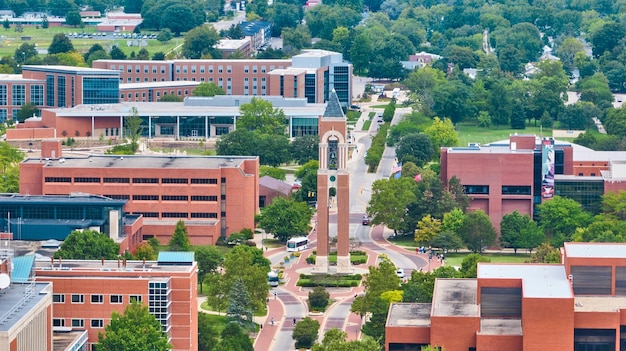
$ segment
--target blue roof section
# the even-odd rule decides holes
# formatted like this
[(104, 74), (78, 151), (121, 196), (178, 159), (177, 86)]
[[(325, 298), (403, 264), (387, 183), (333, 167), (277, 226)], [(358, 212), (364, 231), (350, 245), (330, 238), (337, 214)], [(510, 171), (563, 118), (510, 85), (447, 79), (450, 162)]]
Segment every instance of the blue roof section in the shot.
[(11, 273), (11, 278), (12, 282), (28, 282), (31, 276), (31, 273), (33, 269), (33, 265), (35, 260), (35, 254), (31, 254), (29, 255), (15, 257), (12, 261), (13, 265), (13, 270)]
[(192, 265), (194, 261), (194, 252), (180, 252), (164, 251), (159, 253), (157, 261), (158, 265)]

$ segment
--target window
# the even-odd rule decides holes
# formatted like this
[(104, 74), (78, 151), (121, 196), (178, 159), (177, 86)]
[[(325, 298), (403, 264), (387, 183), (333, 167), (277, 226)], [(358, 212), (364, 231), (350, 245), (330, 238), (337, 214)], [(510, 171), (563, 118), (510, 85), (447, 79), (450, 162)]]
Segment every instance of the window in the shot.
[(163, 212), (162, 215), (163, 218), (186, 218), (188, 217), (188, 213), (176, 212)]
[(98, 177), (75, 177), (74, 180), (75, 183), (100, 183), (100, 178)]
[(53, 319), (53, 327), (64, 327), (65, 325), (65, 320), (63, 319), (55, 319), (57, 318)]
[(84, 319), (72, 319), (71, 321), (72, 327), (79, 328), (84, 328)]
[(157, 195), (133, 195), (132, 198), (135, 201), (157, 201), (159, 200), (159, 196)]
[(120, 200), (129, 200), (131, 196), (127, 195), (109, 194), (104, 194), (103, 196), (111, 199)]
[(162, 197), (162, 201), (188, 201), (188, 196), (186, 195), (163, 195)]
[(84, 295), (80, 294), (72, 294), (71, 297), (71, 302), (74, 303), (84, 303)]
[(191, 201), (217, 201), (217, 196), (213, 196), (197, 195), (196, 196), (192, 195), (191, 197)]
[(133, 178), (133, 183), (136, 184), (158, 184), (158, 178)]
[(123, 296), (121, 295), (111, 295), (110, 298), (110, 303), (115, 304), (119, 304), (123, 303)]
[(186, 184), (188, 183), (188, 179), (186, 178), (164, 178), (160, 181), (164, 184)]
[(489, 194), (489, 186), (487, 185), (465, 185), (464, 188), (466, 194)]
[(17, 84), (12, 86), (12, 104), (15, 105), (23, 105), (25, 102), (25, 85), (19, 84)]
[(217, 218), (217, 213), (191, 213), (191, 218)]
[(105, 178), (103, 179), (104, 183), (130, 183), (130, 178)]
[(0, 85), (0, 105), (7, 105), (7, 93), (8, 95), (7, 85)]
[(137, 302), (142, 302), (142, 296), (140, 295), (130, 295), (130, 298), (129, 296), (130, 303)]
[(231, 66), (227, 66), (227, 73), (231, 73), (232, 71), (232, 67)]
[(42, 85), (31, 85), (30, 90), (30, 102), (37, 106), (43, 106), (44, 104), (44, 86)]
[(215, 178), (192, 178), (191, 180), (191, 184), (217, 184), (217, 179)]
[(502, 186), (502, 194), (505, 195), (531, 195), (531, 187), (529, 186)]
[(91, 295), (91, 303), (96, 303), (98, 304), (103, 303), (103, 295)]
[(157, 212), (133, 212), (133, 214), (138, 215), (142, 215), (143, 217), (152, 218), (157, 218), (159, 217), (159, 213)]
[(103, 328), (103, 320), (101, 319), (92, 319), (91, 322), (91, 327), (94, 328)]
[(45, 177), (45, 182), (60, 183), (69, 183), (71, 182), (71, 178), (69, 177)]
[(65, 295), (63, 294), (53, 294), (53, 303), (65, 303)]

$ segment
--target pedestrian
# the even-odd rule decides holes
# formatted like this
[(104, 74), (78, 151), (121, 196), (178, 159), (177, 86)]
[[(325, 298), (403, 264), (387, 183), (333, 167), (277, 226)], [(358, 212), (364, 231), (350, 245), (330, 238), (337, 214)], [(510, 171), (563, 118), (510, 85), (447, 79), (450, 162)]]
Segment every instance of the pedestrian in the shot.
[(277, 296), (277, 292), (275, 290), (273, 294), (274, 294), (274, 298), (276, 301)]
[(271, 321), (271, 326), (274, 326), (274, 319), (272, 316)]
[(293, 318), (293, 324), (296, 325), (296, 318)]

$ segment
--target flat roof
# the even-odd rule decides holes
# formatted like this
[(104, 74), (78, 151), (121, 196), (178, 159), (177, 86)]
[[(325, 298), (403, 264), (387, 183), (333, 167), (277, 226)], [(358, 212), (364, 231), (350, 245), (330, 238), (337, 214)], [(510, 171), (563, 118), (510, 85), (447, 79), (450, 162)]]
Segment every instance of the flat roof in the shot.
[(119, 86), (120, 91), (131, 89), (158, 88), (162, 88), (165, 89), (167, 88), (188, 87), (194, 87), (198, 86), (202, 82), (196, 81), (166, 81), (162, 82), (152, 82), (130, 83), (120, 83)]
[(588, 258), (626, 258), (626, 244), (614, 243), (597, 243), (587, 242), (583, 243), (565, 242), (564, 247), (565, 257)]
[(481, 318), (480, 323), (480, 329), (478, 334), (483, 335), (523, 335), (522, 330), (522, 326), (521, 319), (508, 319), (486, 318)]
[(432, 316), (479, 316), (479, 306), (477, 303), (477, 279), (458, 278), (440, 278), (436, 280), (433, 296)]
[[(189, 104), (185, 102), (126, 102), (110, 104), (79, 105), (72, 108), (61, 108), (45, 109), (53, 112), (59, 117), (95, 117), (128, 116), (132, 115), (132, 108), (136, 107), (139, 116), (167, 117), (176, 116), (224, 117), (240, 116), (240, 106), (235, 104), (236, 100), (241, 104), (247, 103), (253, 96), (244, 97), (226, 96), (233, 101), (231, 104), (217, 104), (221, 99), (216, 99), (214, 103), (197, 104)], [(275, 108), (282, 109), (287, 117), (318, 117), (324, 114), (326, 104), (321, 103), (309, 104), (291, 103), (297, 106), (278, 106), (273, 100), (266, 96), (264, 100), (272, 102)], [(198, 96), (192, 98), (199, 100)]]
[(128, 260), (124, 268), (123, 261), (113, 260), (104, 260), (103, 264), (101, 260), (69, 260), (63, 259), (61, 264), (56, 259), (53, 267), (50, 259), (46, 258), (45, 260), (35, 260), (36, 277), (47, 276), (46, 272), (53, 271), (71, 271), (87, 273), (90, 272), (111, 272), (109, 276), (115, 276), (119, 278), (128, 278), (130, 272), (191, 272), (196, 269), (195, 265), (158, 265), (158, 261), (146, 261), (145, 266), (143, 261)]
[(522, 279), (523, 298), (573, 298), (573, 293), (563, 265), (537, 264), (500, 264), (478, 263), (478, 279), (496, 279), (500, 278), (505, 279)]
[(87, 330), (83, 330), (81, 331), (59, 332), (53, 332), (53, 350), (67, 350), (70, 346), (81, 343), (82, 340), (86, 342), (87, 338)]
[(398, 326), (405, 326), (426, 327), (430, 327), (430, 315), (432, 307), (432, 304), (428, 303), (391, 303), (390, 309), (386, 325), (391, 327)]
[(574, 312), (618, 312), (621, 310), (626, 309), (626, 297), (610, 296), (578, 296), (574, 298)]
[[(107, 69), (92, 68), (84, 67), (65, 66), (57, 65), (42, 66), (34, 65), (23, 65), (23, 71), (36, 71), (40, 72), (63, 73), (67, 73), (83, 75), (93, 74), (104, 75), (119, 76), (119, 71)], [(150, 62), (148, 61), (142, 61), (145, 62)]]
[(245, 38), (247, 39), (222, 39), (218, 41), (218, 42), (215, 46), (216, 49), (221, 50), (235, 50), (239, 49), (245, 45), (250, 43), (250, 38)]
[(31, 313), (31, 309), (40, 303), (52, 293), (52, 283), (30, 282), (28, 283), (13, 283), (6, 289), (0, 291), (0, 331), (5, 332), (17, 325), (23, 318)]
[[(257, 159), (257, 156), (181, 156), (155, 155), (148, 156), (140, 155), (88, 155), (90, 156), (63, 158), (51, 160), (44, 160), (40, 158), (28, 158), (21, 162), (30, 164), (46, 162), (44, 167), (67, 168), (114, 168), (137, 169), (206, 169), (237, 168), (241, 166), (243, 161)], [(151, 177), (144, 172), (141, 177)]]
[(0, 81), (7, 82), (17, 81), (22, 82), (34, 82), (32, 83), (40, 82), (44, 83), (44, 80), (23, 78), (21, 74), (0, 74)]
[(73, 193), (69, 195), (25, 195), (19, 194), (8, 193), (4, 194), (0, 194), (0, 204), (7, 205), (35, 204), (54, 205), (60, 204), (65, 205), (69, 204), (74, 205), (84, 205), (105, 204), (109, 206), (113, 205), (122, 206), (126, 204), (127, 200), (118, 200), (98, 195), (82, 193)]

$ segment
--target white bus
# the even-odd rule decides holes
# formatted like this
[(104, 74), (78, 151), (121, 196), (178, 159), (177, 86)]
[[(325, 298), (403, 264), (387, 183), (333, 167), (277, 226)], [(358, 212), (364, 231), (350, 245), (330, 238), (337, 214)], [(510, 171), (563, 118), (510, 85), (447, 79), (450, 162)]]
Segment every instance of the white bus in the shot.
[(309, 241), (308, 237), (298, 237), (296, 238), (292, 238), (287, 241), (287, 252), (301, 251), (307, 249), (309, 245)]
[(273, 271), (269, 271), (271, 272), (268, 272), (268, 282), (271, 287), (277, 287), (279, 284), (279, 277), (277, 273)]

